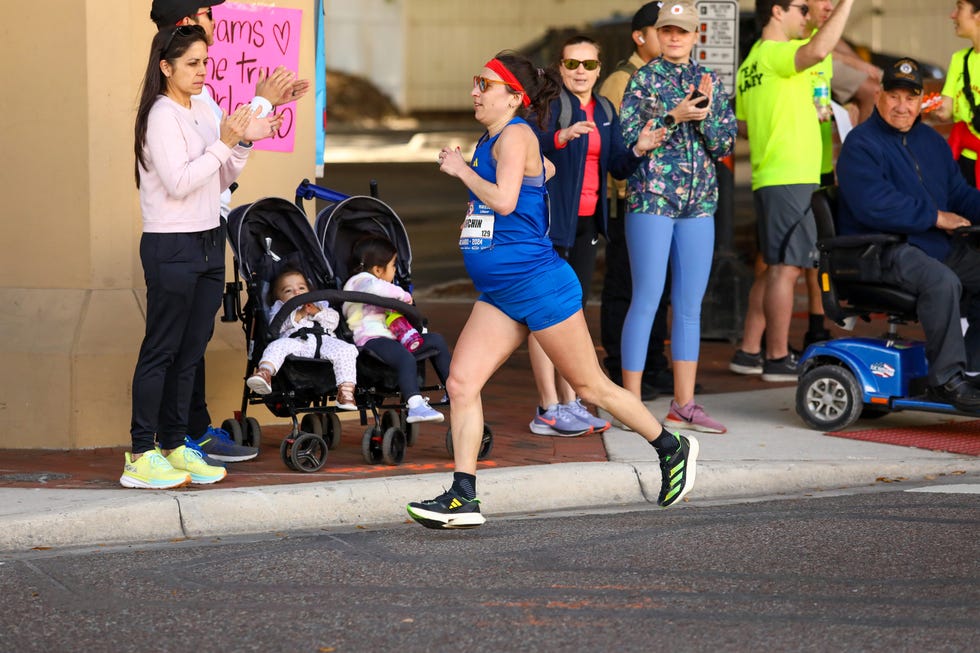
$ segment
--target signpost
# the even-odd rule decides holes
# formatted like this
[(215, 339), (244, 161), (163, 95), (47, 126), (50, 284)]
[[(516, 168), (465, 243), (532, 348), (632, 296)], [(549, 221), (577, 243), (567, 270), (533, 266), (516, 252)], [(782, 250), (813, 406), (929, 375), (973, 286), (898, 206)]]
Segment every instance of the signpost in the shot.
[(739, 5), (737, 0), (698, 0), (697, 5), (700, 21), (700, 33), (694, 49), (695, 60), (703, 66), (709, 68), (718, 74), (729, 95), (734, 95), (735, 81), (738, 64), (739, 22)]
[[(741, 335), (752, 277), (752, 273), (734, 250), (734, 155), (716, 163), (719, 194), (715, 220), (715, 247), (709, 284), (702, 303), (701, 338), (737, 341)], [(729, 96), (734, 99), (736, 76), (739, 60), (738, 54), (739, 34), (739, 5), (737, 0), (698, 0), (697, 5), (700, 22), (698, 38), (693, 54), (696, 62), (716, 73)]]

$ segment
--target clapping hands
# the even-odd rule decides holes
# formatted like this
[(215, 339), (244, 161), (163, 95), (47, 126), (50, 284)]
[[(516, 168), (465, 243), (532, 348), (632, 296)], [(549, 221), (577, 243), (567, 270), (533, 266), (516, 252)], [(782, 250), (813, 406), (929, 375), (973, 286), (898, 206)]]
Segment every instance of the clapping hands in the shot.
[(254, 94), (266, 98), (274, 106), (279, 106), (299, 99), (306, 94), (310, 86), (309, 80), (297, 80), (297, 75), (283, 66), (279, 66), (267, 77), (264, 71), (260, 70)]
[(220, 140), (226, 144), (229, 148), (233, 147), (246, 138), (246, 131), (253, 120), (253, 109), (249, 104), (239, 106), (232, 114), (223, 114), (220, 126)]

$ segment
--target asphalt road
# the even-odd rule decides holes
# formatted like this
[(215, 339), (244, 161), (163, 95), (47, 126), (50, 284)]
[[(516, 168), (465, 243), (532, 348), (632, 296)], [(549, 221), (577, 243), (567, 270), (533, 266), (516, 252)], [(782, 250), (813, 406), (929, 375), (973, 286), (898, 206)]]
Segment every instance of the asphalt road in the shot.
[(887, 486), (886, 491), (816, 498), (612, 513), (497, 519), (474, 531), (434, 532), (412, 524), (297, 535), (22, 554), (0, 560), (0, 651), (177, 651), (639, 651), (980, 651), (980, 494), (902, 492), (901, 486)]

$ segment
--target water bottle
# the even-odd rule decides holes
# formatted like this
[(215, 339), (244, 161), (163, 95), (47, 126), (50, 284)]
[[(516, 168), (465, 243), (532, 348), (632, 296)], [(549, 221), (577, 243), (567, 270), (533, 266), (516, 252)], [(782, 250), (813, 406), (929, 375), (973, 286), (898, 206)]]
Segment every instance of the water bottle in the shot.
[(822, 122), (826, 122), (831, 119), (832, 113), (830, 95), (830, 88), (822, 71), (816, 74), (813, 83), (813, 100), (817, 113), (818, 119)]
[(388, 311), (386, 314), (386, 325), (395, 337), (408, 351), (413, 352), (421, 346), (422, 342), (422, 338), (419, 333), (402, 314), (394, 311)]

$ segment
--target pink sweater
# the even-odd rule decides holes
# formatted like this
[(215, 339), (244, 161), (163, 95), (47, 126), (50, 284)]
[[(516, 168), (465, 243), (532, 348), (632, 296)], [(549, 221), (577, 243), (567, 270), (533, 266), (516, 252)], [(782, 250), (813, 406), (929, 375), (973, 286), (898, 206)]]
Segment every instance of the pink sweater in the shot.
[[(343, 311), (349, 327), (353, 333), (355, 344), (360, 347), (373, 338), (383, 337), (391, 339), (395, 337), (385, 324), (386, 309), (375, 305), (352, 302), (345, 302), (343, 306)], [(412, 303), (412, 295), (394, 284), (374, 276), (369, 272), (362, 272), (350, 278), (344, 286), (344, 290), (362, 292), (395, 299), (407, 303)]]
[(241, 173), (251, 149), (237, 145), (231, 149), (220, 141), (214, 116), (204, 102), (191, 102), (191, 108), (187, 109), (162, 94), (150, 110), (144, 149), (149, 170), (141, 168), (140, 202), (143, 219), (143, 231), (150, 233), (191, 233), (209, 230), (219, 225), (220, 195)]

